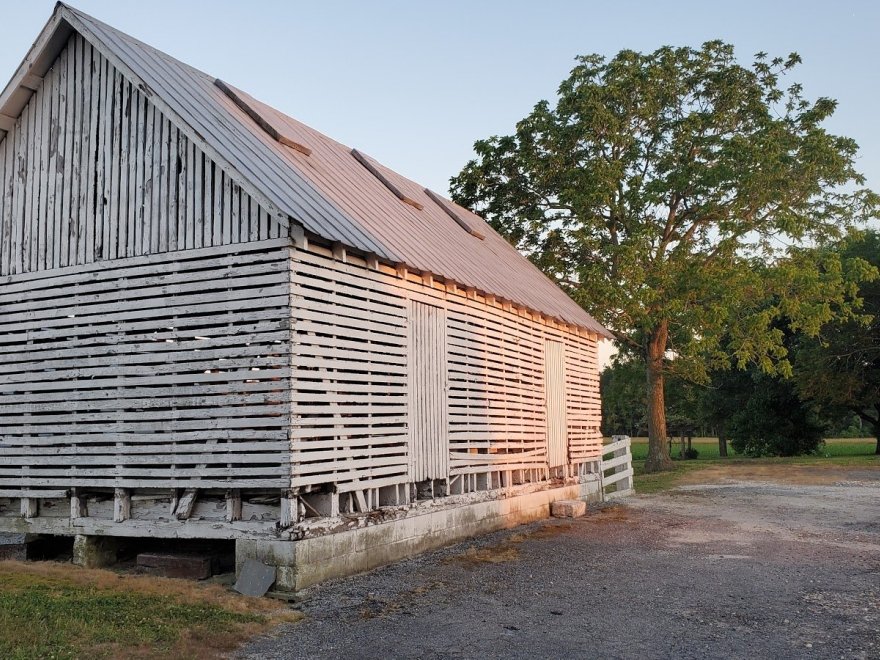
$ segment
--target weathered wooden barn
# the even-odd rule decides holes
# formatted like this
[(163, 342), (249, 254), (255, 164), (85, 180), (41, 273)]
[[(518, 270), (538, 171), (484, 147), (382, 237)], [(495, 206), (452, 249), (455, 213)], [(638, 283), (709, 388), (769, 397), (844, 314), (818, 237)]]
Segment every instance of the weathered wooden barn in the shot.
[[(261, 557), (290, 568), (289, 587), (380, 562), (448, 540), (538, 515), (553, 498), (595, 494), (601, 446), (596, 342), (606, 331), (477, 216), (249, 96), (61, 3), (0, 97), (0, 531), (79, 536), (85, 543), (100, 537), (236, 538), (241, 556)], [(328, 559), (362, 553), (338, 569)], [(326, 564), (310, 576), (302, 566), (308, 561)], [(360, 531), (357, 549), (342, 539)]]

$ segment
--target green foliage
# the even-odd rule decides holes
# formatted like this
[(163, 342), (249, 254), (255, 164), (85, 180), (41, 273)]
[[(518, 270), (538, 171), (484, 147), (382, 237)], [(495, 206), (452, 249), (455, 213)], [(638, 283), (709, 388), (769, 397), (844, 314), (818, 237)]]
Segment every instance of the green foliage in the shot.
[[(618, 355), (612, 363), (604, 369), (600, 375), (602, 399), (602, 422), (604, 435), (626, 434), (634, 437), (647, 435), (647, 403), (645, 393), (645, 365), (643, 361), (626, 355)], [(706, 395), (706, 388), (678, 378), (669, 378), (665, 384), (665, 395), (669, 431), (671, 435), (705, 435), (707, 431), (707, 421), (704, 416), (704, 406), (702, 401)]]
[[(718, 441), (714, 438), (698, 438), (692, 442), (692, 446), (698, 453), (697, 459), (701, 460), (711, 460), (720, 459)], [(636, 439), (631, 446), (631, 450), (634, 461), (644, 461), (647, 457), (647, 443)], [(673, 441), (672, 453), (673, 457), (678, 458), (678, 443)]]
[[(625, 50), (609, 61), (599, 55), (583, 56), (561, 86), (555, 108), (543, 100), (518, 126), (515, 134), (476, 142), (477, 155), (452, 182), (454, 199), (480, 212), (627, 344), (641, 351), (645, 337), (663, 320), (670, 321), (670, 348), (677, 354), (676, 369), (687, 366), (692, 374), (705, 374), (706, 356), (727, 364), (731, 355), (719, 339), (732, 329), (728, 344), (737, 362), (758, 362), (766, 372), (785, 362), (785, 351), (770, 325), (783, 314), (803, 329), (815, 329), (845, 302), (841, 268), (827, 268), (821, 278), (804, 271), (809, 254), (793, 254), (790, 265), (769, 279), (761, 263), (779, 258), (784, 245), (803, 240), (822, 241), (835, 237), (849, 224), (875, 215), (877, 200), (853, 166), (858, 146), (850, 139), (829, 134), (821, 125), (836, 109), (831, 99), (805, 100), (797, 83), (783, 88), (783, 79), (799, 62), (798, 55), (770, 60), (760, 54), (750, 68), (737, 64), (731, 45), (714, 41), (698, 49), (665, 47), (647, 55)], [(767, 288), (795, 289), (776, 308), (756, 308), (753, 302), (767, 300)]]
[[(880, 434), (880, 279), (865, 278), (859, 287), (858, 295), (863, 302), (862, 316), (842, 319), (824, 325), (817, 338), (801, 338), (796, 357), (796, 378), (801, 394), (830, 407), (836, 407), (846, 415), (856, 414), (875, 434)], [(844, 261), (868, 263), (875, 268), (880, 267), (880, 232), (870, 231), (847, 239), (836, 250)], [(876, 450), (880, 453), (880, 439)]]
[(600, 376), (600, 385), (602, 396), (602, 412), (603, 434), (607, 436), (618, 434), (626, 434), (632, 437), (646, 434), (646, 423), (645, 370), (644, 364), (632, 359), (622, 359), (618, 357), (613, 363), (603, 370)]
[(726, 419), (723, 430), (736, 452), (752, 456), (792, 456), (815, 453), (821, 445), (825, 426), (816, 407), (801, 400), (792, 381), (773, 377), (753, 369), (746, 372), (731, 372), (727, 374), (724, 396), (729, 397), (736, 408)]
[(798, 55), (771, 59), (760, 53), (749, 67), (737, 63), (732, 46), (714, 40), (697, 49), (664, 47), (647, 54), (624, 50), (610, 60), (598, 55), (581, 56), (568, 78), (560, 85), (555, 105), (541, 100), (511, 135), (492, 137), (475, 143), (476, 157), (450, 182), (454, 200), (477, 211), (614, 333), (622, 347), (638, 356), (652, 374), (651, 419), (653, 442), (659, 446), (665, 433), (657, 373), (674, 372), (692, 381), (706, 381), (712, 369), (757, 365), (763, 372), (790, 375), (791, 367), (780, 320), (796, 331), (813, 334), (834, 318), (853, 318), (852, 291), (861, 271), (841, 262), (839, 253), (798, 249), (798, 245), (821, 244), (845, 234), (847, 228), (877, 215), (878, 200), (853, 166), (858, 147), (853, 140), (828, 133), (823, 126), (837, 105), (828, 98), (806, 99), (799, 84), (785, 81), (800, 61)]

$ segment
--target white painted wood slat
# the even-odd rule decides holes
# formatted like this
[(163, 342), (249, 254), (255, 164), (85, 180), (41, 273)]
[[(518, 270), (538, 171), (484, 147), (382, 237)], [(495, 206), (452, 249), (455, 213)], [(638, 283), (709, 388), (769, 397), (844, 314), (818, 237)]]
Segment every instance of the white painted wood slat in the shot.
[(447, 479), (449, 471), (449, 451), (448, 428), (446, 323), (445, 309), (410, 300), (408, 307), (409, 324), (408, 341), (408, 403), (409, 425), (409, 458), (410, 480), (416, 482), (432, 479)]
[(567, 433), (568, 429), (566, 410), (565, 347), (562, 342), (548, 340), (545, 344), (545, 364), (548, 454), (548, 464), (551, 468), (565, 465), (568, 461)]

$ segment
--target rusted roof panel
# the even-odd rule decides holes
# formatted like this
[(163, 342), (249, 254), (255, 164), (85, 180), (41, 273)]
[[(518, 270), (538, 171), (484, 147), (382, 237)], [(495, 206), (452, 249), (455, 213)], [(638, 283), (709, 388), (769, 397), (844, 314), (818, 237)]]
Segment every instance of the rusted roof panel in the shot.
[[(221, 162), (229, 165), (282, 213), (288, 215), (312, 233), (416, 270), (428, 272), (607, 336), (606, 330), (478, 216), (448, 200), (441, 200), (484, 240), (466, 230), (418, 185), (365, 155), (369, 169), (356, 159), (351, 149), (230, 86), (215, 84), (215, 79), (83, 13), (62, 5), (65, 18), (96, 45), (105, 45), (104, 54), (140, 82), (214, 151)], [(395, 189), (417, 204), (405, 203), (391, 190)], [(369, 170), (373, 169), (391, 184), (390, 188)]]

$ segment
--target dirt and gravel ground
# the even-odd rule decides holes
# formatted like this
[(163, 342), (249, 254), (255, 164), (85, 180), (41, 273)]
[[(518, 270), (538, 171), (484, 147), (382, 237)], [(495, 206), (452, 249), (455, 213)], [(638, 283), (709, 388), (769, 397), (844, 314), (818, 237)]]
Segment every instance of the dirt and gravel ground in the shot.
[(302, 594), (305, 621), (279, 629), (274, 636), (258, 639), (242, 650), (242, 658), (460, 658), (880, 658), (880, 469), (821, 468), (695, 474), (685, 486), (662, 494), (630, 498), (625, 503), (598, 508), (574, 522), (547, 521), (436, 552), (364, 575), (323, 585)]

